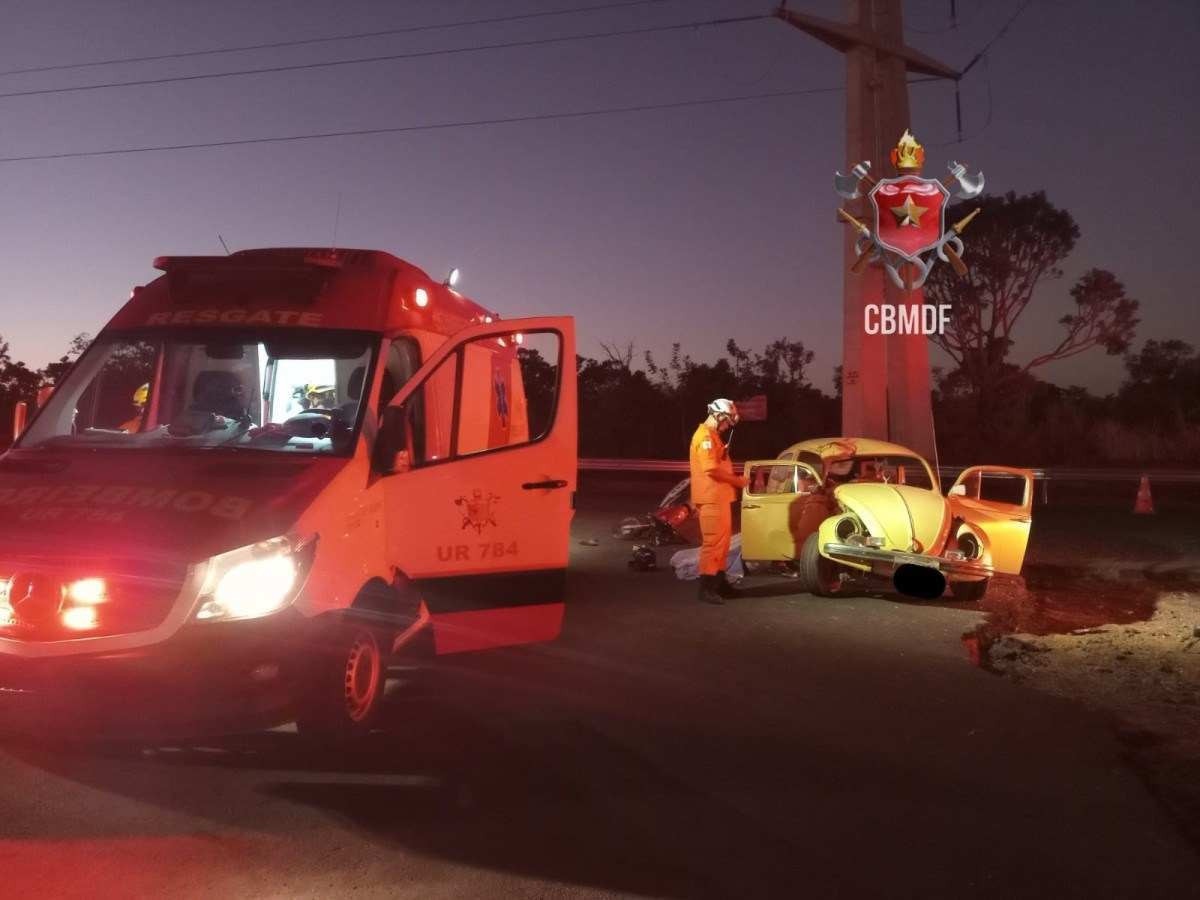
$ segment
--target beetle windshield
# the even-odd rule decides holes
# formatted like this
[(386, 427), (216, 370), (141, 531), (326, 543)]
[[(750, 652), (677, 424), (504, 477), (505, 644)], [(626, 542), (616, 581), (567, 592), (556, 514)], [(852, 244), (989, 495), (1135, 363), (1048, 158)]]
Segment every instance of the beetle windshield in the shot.
[(269, 451), (338, 454), (350, 451), (357, 430), (364, 384), (372, 368), (377, 342), (369, 333), (280, 328), (255, 331), (172, 329), (101, 336), (71, 371), (19, 442), (20, 448), (79, 448), (150, 449), (167, 447), (256, 449)]

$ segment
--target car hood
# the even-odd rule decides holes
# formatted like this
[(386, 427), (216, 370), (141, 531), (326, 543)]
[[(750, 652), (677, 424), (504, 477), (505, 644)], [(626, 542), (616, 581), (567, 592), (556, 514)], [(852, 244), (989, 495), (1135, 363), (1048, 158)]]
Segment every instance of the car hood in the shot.
[(112, 451), (92, 453), (10, 453), (0, 459), (0, 561), (34, 557), (44, 561), (82, 556), (95, 557), (152, 558), (186, 563), (199, 561), (226, 550), (286, 533), (313, 499), (347, 462), (345, 458), (285, 457), (235, 453), (156, 453), (136, 451)]
[(840, 505), (856, 515), (872, 535), (885, 537), (890, 549), (908, 552), (937, 552), (939, 540), (948, 516), (947, 501), (938, 492), (907, 485), (876, 483), (849, 483), (835, 488), (834, 497)]

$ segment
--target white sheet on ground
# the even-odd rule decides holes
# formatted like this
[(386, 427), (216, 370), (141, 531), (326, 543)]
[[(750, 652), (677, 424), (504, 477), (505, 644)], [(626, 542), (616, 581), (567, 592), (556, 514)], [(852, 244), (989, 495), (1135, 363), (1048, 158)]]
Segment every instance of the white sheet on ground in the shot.
[[(677, 578), (681, 580), (694, 580), (699, 578), (699, 565), (700, 547), (679, 550), (670, 557), (670, 564), (674, 571)], [(729, 580), (735, 582), (743, 578), (745, 573), (741, 553), (741, 535), (733, 535), (727, 557), (725, 570)]]

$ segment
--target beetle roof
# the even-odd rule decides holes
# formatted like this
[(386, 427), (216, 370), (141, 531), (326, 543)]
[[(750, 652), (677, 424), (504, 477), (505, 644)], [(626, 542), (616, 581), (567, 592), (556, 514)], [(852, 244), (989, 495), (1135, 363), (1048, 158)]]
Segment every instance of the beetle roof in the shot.
[(875, 439), (847, 437), (813, 438), (793, 444), (778, 456), (782, 459), (796, 459), (802, 453), (814, 454), (826, 460), (859, 456), (886, 455), (896, 455), (909, 456), (921, 459), (920, 455), (914, 451), (901, 445)]

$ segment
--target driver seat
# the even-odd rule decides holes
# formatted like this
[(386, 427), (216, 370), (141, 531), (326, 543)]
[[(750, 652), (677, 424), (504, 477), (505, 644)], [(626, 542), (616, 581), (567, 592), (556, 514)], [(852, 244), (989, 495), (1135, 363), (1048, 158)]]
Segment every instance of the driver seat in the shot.
[(355, 418), (361, 401), (364, 385), (366, 370), (366, 366), (358, 366), (352, 372), (348, 380), (346, 392), (349, 399), (338, 407), (339, 414), (351, 423)]
[(197, 374), (193, 387), (193, 399), (191, 410), (214, 413), (228, 418), (240, 420), (246, 416), (245, 389), (241, 381), (235, 373), (224, 370), (204, 370)]

